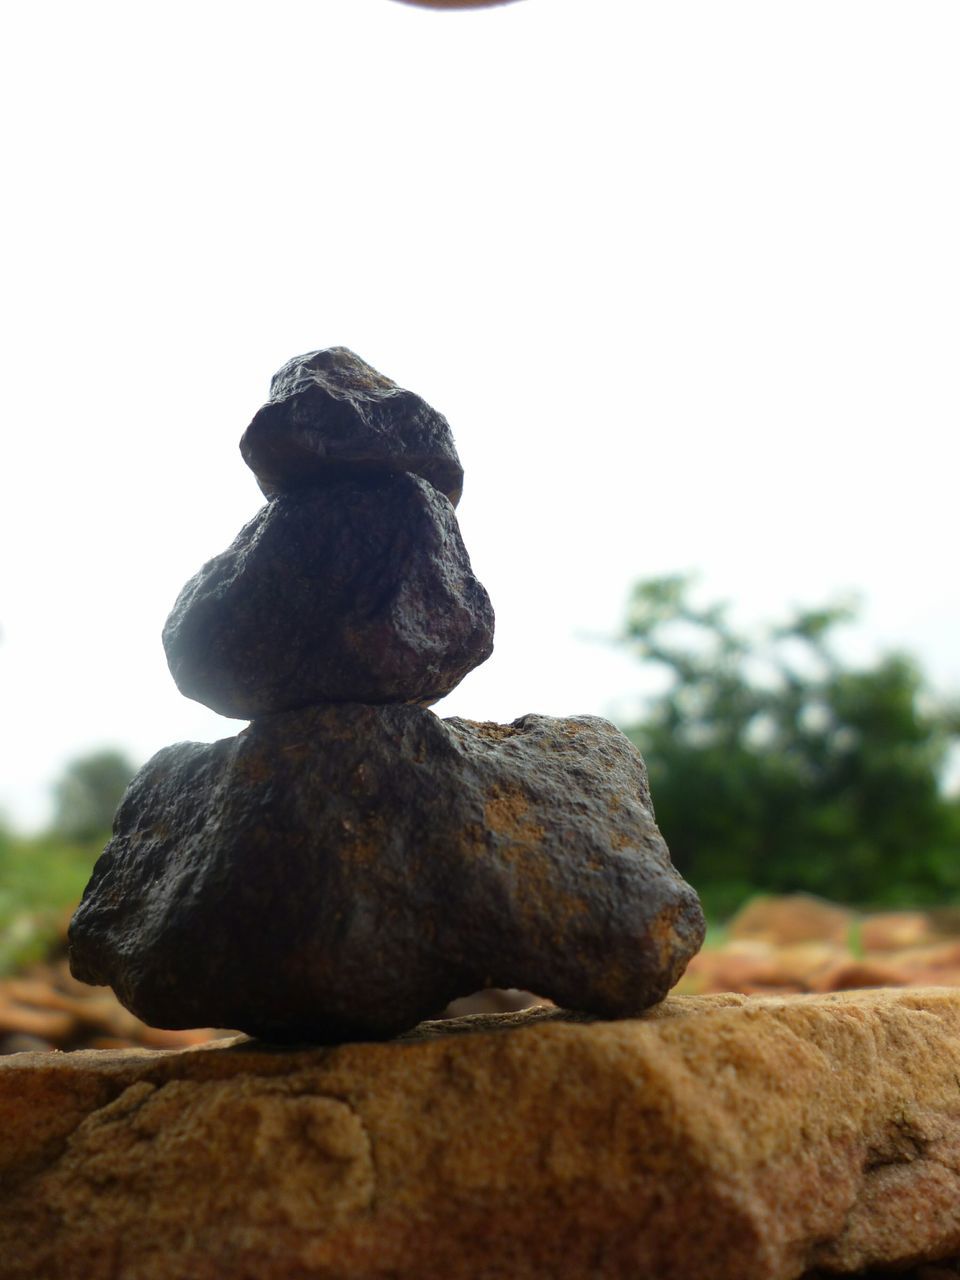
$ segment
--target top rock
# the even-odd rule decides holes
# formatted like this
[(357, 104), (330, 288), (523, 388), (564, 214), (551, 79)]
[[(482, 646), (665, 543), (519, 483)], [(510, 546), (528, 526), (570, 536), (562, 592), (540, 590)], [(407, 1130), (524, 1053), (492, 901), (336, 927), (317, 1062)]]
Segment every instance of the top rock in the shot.
[(384, 470), (410, 472), (424, 478), (456, 505), (462, 492), (463, 472), (446, 419), (415, 394), (403, 389), (346, 348), (336, 347), (295, 357), (273, 375), (270, 399), (258, 412), (241, 438), (240, 450), (266, 497), (306, 488), (329, 476), (331, 467), (346, 471)]

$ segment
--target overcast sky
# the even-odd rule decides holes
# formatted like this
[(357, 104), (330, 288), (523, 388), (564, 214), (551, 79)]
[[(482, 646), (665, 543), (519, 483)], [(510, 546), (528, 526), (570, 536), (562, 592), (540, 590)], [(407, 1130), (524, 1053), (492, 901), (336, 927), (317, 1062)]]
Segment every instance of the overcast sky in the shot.
[(504, 721), (527, 711), (618, 713), (645, 684), (634, 662), (588, 637), (616, 631), (632, 580), (695, 568), (707, 597), (732, 597), (747, 623), (854, 589), (865, 602), (859, 652), (910, 647), (944, 689), (960, 689), (960, 622), (956, 564), (960, 318), (960, 5), (941, 2), (533, 0), (473, 11), (434, 11), (385, 0), (173, 0), (161, 5), (55, 2), (5, 6), (0, 34), (6, 200), (2, 209), (4, 492), (0, 512), (0, 808), (24, 826), (44, 820), (48, 784), (71, 755), (113, 743), (142, 759), (172, 740), (219, 737), (241, 728), (182, 698), (168, 675), (158, 634), (181, 584), (233, 537), (262, 501), (236, 446), (279, 364), (303, 350), (344, 343), (448, 416), (467, 474), (460, 521), (475, 568), (498, 610), (496, 653), (437, 709)]

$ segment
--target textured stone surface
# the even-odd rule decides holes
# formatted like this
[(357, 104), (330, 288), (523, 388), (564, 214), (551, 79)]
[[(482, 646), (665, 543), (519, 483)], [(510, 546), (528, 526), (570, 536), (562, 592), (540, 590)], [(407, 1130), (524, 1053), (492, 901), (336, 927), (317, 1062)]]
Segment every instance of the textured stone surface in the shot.
[(117, 814), (114, 837), (99, 861), (70, 929), (72, 968), (80, 980), (111, 984), (126, 1007), (151, 1024), (168, 1027), (224, 1026), (272, 1037), (328, 1040), (394, 1034), (483, 986), (529, 989), (566, 1007), (615, 1016), (634, 1014), (665, 996), (702, 940), (703, 920), (696, 895), (674, 870), (651, 813), (643, 760), (632, 744), (609, 723), (589, 716), (563, 720), (530, 714), (509, 726), (440, 719), (427, 709), (350, 705), (267, 717), (230, 740), (168, 747), (152, 759), (132, 783)]
[(207, 563), (182, 591), (165, 626), (163, 639), (172, 674), (181, 692), (224, 714), (243, 719), (323, 702), (432, 702), (446, 694), (493, 650), (494, 614), (487, 594), (473, 574), (452, 506), (430, 484), (410, 474), (388, 474), (361, 479), (343, 479), (268, 503), (241, 531), (229, 549)]
[(595, 1024), (549, 1010), (423, 1027), (405, 1041), (283, 1053), (253, 1044), (171, 1053), (20, 1055), (0, 1062), (0, 1276), (5, 1280), (329, 1280), (763, 1280), (793, 1280), (813, 1268), (831, 1274), (941, 1260), (960, 1251), (960, 994), (926, 991), (760, 1000), (732, 996), (671, 998), (642, 1019)]
[(270, 401), (260, 409), (241, 439), (241, 453), (267, 497), (314, 485), (335, 470), (388, 470), (413, 473), (427, 480), (456, 505), (462, 492), (463, 473), (447, 420), (413, 392), (405, 391), (346, 348), (336, 347), (295, 357), (273, 376)]

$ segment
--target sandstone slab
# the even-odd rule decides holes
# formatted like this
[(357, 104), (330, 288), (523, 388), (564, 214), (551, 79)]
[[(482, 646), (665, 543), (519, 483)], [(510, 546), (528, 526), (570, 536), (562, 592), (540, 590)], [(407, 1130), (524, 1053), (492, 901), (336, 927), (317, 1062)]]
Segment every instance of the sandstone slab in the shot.
[(241, 454), (256, 475), (262, 491), (269, 497), (314, 485), (334, 472), (409, 471), (427, 480), (456, 505), (462, 492), (463, 472), (446, 419), (415, 394), (401, 388), (345, 347), (337, 347), (297, 356), (281, 368), (272, 378), (270, 399), (256, 415), (241, 439)]
[(231, 740), (166, 747), (136, 775), (117, 813), (113, 838), (96, 866), (69, 932), (73, 973), (82, 981), (112, 985), (122, 1003), (147, 1022), (162, 1027), (224, 1026), (274, 1038), (331, 1040), (396, 1034), (439, 1012), (452, 1000), (485, 987), (528, 989), (561, 1005), (607, 1016), (633, 1015), (664, 997), (701, 944), (704, 924), (697, 896), (674, 869), (653, 818), (642, 756), (623, 734), (599, 718), (527, 715), (509, 726), (440, 719), (426, 708), (348, 704), (265, 717)]
[(960, 1253), (960, 994), (930, 990), (772, 999), (672, 997), (640, 1019), (593, 1023), (552, 1009), (422, 1026), (401, 1041), (286, 1052), (248, 1041), (180, 1052), (22, 1054), (0, 1061), (0, 1277), (4, 1280), (324, 1280), (690, 1280), (793, 1280), (811, 1271), (844, 1275), (880, 1267), (921, 1268)]
[(172, 674), (181, 692), (225, 715), (241, 719), (327, 702), (433, 702), (446, 694), (493, 651), (494, 614), (488, 596), (472, 571), (452, 506), (431, 485), (411, 474), (391, 474), (339, 480), (270, 502), (243, 528), (229, 549), (208, 562), (183, 589), (164, 628), (163, 641)]

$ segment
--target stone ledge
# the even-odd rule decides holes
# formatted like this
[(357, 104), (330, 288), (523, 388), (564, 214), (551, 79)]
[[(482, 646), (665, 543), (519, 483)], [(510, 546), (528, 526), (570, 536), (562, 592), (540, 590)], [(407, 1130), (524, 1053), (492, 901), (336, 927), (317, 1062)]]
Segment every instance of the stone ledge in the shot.
[(0, 1060), (0, 1277), (4, 1280), (374, 1280), (523, 1280), (527, 1277), (644, 1280), (791, 1280), (814, 1268), (839, 1273), (943, 1259), (960, 1253), (960, 991), (923, 989), (772, 998), (672, 997), (641, 1019), (605, 1023), (545, 1009), (425, 1024), (399, 1041), (281, 1050), (243, 1039), (177, 1052), (117, 1051), (16, 1055)]

